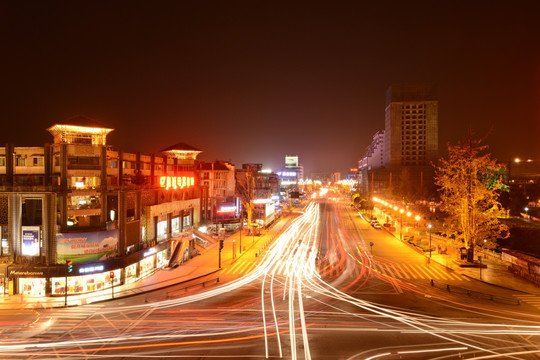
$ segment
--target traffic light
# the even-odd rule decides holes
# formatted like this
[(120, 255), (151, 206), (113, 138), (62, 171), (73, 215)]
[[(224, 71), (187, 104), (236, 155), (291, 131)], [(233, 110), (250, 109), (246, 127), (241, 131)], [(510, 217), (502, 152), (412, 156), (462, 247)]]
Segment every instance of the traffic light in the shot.
[(73, 271), (72, 261), (71, 260), (67, 260), (66, 262), (67, 268), (67, 272), (70, 273)]
[(221, 239), (219, 241), (219, 250), (222, 250), (224, 246), (224, 241), (225, 240)]

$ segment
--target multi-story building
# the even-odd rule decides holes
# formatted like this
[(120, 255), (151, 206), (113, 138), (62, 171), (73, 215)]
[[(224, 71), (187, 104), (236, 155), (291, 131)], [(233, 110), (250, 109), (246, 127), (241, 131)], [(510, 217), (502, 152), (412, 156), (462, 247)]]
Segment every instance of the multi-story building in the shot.
[(438, 103), (436, 86), (431, 84), (399, 84), (390, 86), (386, 95), (385, 122), (385, 129), (376, 133), (371, 144), (367, 149), (365, 155), (359, 162), (359, 187), (361, 192), (368, 193), (384, 193), (403, 198), (415, 195), (425, 196), (433, 187), (434, 168), (430, 165), (438, 159)]
[(384, 166), (384, 161), (385, 133), (383, 129), (374, 135), (371, 144), (367, 148), (364, 156), (359, 162), (358, 166), (359, 171), (368, 170)]
[(383, 166), (389, 168), (401, 166), (425, 166), (437, 159), (438, 153), (438, 103), (436, 86), (431, 84), (397, 84), (390, 87), (387, 92), (386, 97), (384, 145)]
[(341, 173), (339, 172), (332, 172), (331, 175), (331, 183), (334, 184), (338, 183), (341, 179)]
[(207, 203), (202, 203), (202, 210), (204, 218), (209, 220), (210, 223), (217, 222), (230, 221), (238, 218), (239, 211), (238, 202), (236, 198), (235, 166), (225, 161), (215, 161), (211, 162), (206, 162), (198, 163), (196, 168), (202, 186), (208, 189)]
[(302, 164), (299, 164), (299, 161), (298, 156), (291, 156), (287, 155), (285, 158), (285, 166), (284, 171), (288, 172), (292, 172), (296, 173), (296, 180), (303, 180), (304, 178), (304, 168)]
[(186, 260), (194, 248), (192, 236), (182, 236), (200, 221), (200, 202), (206, 195), (201, 189), (194, 170), (195, 160), (199, 152), (176, 146), (163, 150), (160, 155), (145, 155), (114, 150), (106, 141), (107, 135), (114, 130), (87, 118), (77, 117), (53, 125), (48, 130), (53, 136), (55, 142), (39, 147), (17, 147), (9, 144), (0, 149), (0, 224), (2, 235), (0, 274), (3, 290), (10, 294), (20, 293), (32, 296), (78, 294), (102, 289), (115, 284), (132, 282), (179, 258)]
[(278, 191), (279, 192), (277, 175), (271, 172), (267, 172), (263, 171), (262, 164), (255, 164), (251, 163), (242, 165), (242, 169), (236, 170), (237, 188), (237, 193), (241, 201), (244, 203), (249, 199), (254, 206), (252, 214), (252, 222), (262, 226), (267, 226), (275, 219), (277, 207), (279, 203)]

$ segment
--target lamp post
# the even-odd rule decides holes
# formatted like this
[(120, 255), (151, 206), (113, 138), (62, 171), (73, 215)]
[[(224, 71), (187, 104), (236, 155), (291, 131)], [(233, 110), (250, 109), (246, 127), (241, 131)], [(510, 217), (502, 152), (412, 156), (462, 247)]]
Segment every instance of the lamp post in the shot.
[(432, 225), (430, 224), (428, 225), (429, 231), (429, 262), (430, 262), (432, 254), (431, 239), (431, 231)]
[(402, 234), (403, 220), (403, 216), (404, 210), (402, 209), (400, 209), (400, 242), (402, 239)]
[(528, 215), (529, 208), (527, 207), (524, 208), (524, 209), (526, 213), (526, 218), (527, 216), (530, 220), (530, 215)]

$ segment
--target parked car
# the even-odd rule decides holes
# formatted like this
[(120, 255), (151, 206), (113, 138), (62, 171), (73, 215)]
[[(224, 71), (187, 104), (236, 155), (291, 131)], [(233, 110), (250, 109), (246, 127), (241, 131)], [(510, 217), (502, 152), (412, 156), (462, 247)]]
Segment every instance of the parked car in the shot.
[(380, 224), (377, 220), (373, 220), (372, 222), (371, 220), (371, 225), (376, 229), (381, 229), (381, 225)]

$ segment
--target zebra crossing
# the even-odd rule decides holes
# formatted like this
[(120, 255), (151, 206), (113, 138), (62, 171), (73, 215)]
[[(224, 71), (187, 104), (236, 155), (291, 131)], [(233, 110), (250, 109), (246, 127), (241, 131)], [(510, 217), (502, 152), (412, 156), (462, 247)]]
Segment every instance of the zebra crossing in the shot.
[[(415, 264), (393, 263), (376, 262), (371, 265), (373, 270), (393, 278), (398, 278), (408, 280), (414, 279), (448, 281), (472, 281), (469, 277), (463, 276), (454, 272), (450, 272), (436, 266), (424, 264)], [(248, 273), (256, 268), (256, 263), (247, 261), (238, 261), (231, 266), (222, 270), (222, 274), (229, 275), (243, 275)], [(284, 263), (273, 271), (274, 275), (279, 275), (288, 276), (288, 266)], [(540, 306), (540, 297), (539, 304)]]
[(538, 309), (540, 309), (540, 296), (528, 294), (525, 294), (521, 295), (513, 295), (522, 302), (532, 306)]
[[(256, 268), (256, 263), (247, 261), (245, 262), (237, 262), (228, 268), (222, 269), (221, 273), (225, 275), (243, 275), (248, 273), (252, 271)], [(269, 271), (269, 274), (273, 274), (275, 276), (287, 276), (291, 275), (290, 264), (284, 262), (280, 264), (280, 265)]]
[(255, 262), (245, 261), (237, 261), (231, 266), (222, 270), (221, 274), (234, 275), (241, 275), (246, 274), (253, 270), (255, 266)]
[(432, 266), (423, 264), (405, 264), (391, 263), (393, 264), (385, 263), (373, 263), (372, 269), (382, 274), (395, 278), (405, 279), (407, 280), (418, 279), (446, 281), (450, 280), (459, 281), (471, 281), (471, 279), (456, 273), (446, 271), (436, 266)]

